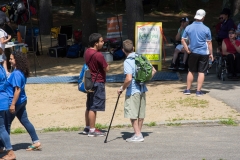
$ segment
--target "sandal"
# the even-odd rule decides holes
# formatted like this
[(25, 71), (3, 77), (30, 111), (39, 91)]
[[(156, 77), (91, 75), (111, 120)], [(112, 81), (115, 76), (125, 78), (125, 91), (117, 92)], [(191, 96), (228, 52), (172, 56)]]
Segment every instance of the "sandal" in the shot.
[(28, 146), (29, 147), (25, 150), (28, 151), (41, 151), (41, 145), (37, 146), (32, 145)]
[(0, 154), (5, 153), (7, 151), (3, 148), (0, 148)]

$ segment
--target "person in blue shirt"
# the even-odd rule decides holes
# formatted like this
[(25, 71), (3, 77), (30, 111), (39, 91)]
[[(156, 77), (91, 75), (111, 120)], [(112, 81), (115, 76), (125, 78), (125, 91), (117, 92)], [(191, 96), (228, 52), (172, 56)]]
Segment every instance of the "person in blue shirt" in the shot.
[[(202, 96), (203, 94), (201, 90), (204, 81), (205, 75), (203, 74), (207, 71), (208, 67), (209, 59), (213, 62), (212, 47), (212, 41), (210, 29), (206, 26), (203, 23), (206, 13), (203, 9), (199, 9), (196, 13), (195, 17), (194, 18), (195, 20), (191, 25), (187, 26), (182, 36), (182, 37), (181, 41), (184, 47), (184, 48), (189, 55), (188, 63), (189, 69), (189, 71), (187, 77), (187, 87), (185, 91), (184, 90), (184, 94), (188, 95), (191, 94), (190, 90), (194, 77), (194, 73), (198, 71), (198, 75), (196, 96)], [(188, 38), (190, 42), (189, 48), (187, 45), (185, 41)]]
[(27, 97), (25, 91), (25, 87), (27, 79), (27, 77), (29, 77), (30, 72), (28, 66), (27, 55), (23, 53), (19, 52), (15, 52), (10, 55), (10, 59), (9, 61), (14, 71), (11, 73), (6, 82), (6, 91), (9, 96), (9, 109), (6, 113), (6, 116), (7, 115), (5, 119), (6, 129), (10, 135), (11, 124), (15, 117), (17, 117), (21, 123), (25, 128), (30, 135), (32, 140), (33, 144), (29, 146), (26, 150), (28, 151), (37, 150), (41, 149), (41, 144), (37, 135), (34, 127), (30, 121), (29, 120), (27, 114), (26, 106), (27, 102)]
[(5, 70), (3, 66), (4, 58), (3, 60), (3, 55), (1, 52), (0, 57), (0, 103), (1, 101), (0, 110), (0, 135), (1, 143), (3, 144), (0, 149), (0, 153), (3, 153), (4, 151), (4, 146), (7, 153), (4, 157), (0, 158), (3, 159), (16, 159), (16, 157), (13, 151), (13, 150), (12, 146), (10, 142), (10, 138), (8, 132), (6, 131), (5, 124), (5, 113), (8, 109), (9, 107), (8, 103), (9, 99), (9, 97), (6, 91), (6, 86), (5, 84), (7, 79), (7, 75)]
[[(147, 89), (145, 84), (139, 85), (141, 84), (137, 83), (133, 77), (135, 76), (135, 54), (134, 50), (133, 43), (131, 40), (127, 39), (128, 40), (123, 41), (123, 51), (126, 55), (127, 57), (125, 61), (124, 62), (124, 73), (126, 76), (124, 83), (116, 93), (121, 94), (126, 88), (126, 92), (124, 108), (124, 117), (126, 118), (130, 118), (135, 134), (130, 138), (127, 138), (126, 141), (129, 142), (140, 142), (144, 141), (143, 135), (142, 135), (141, 131), (143, 123), (145, 117), (146, 101), (146, 97), (145, 92), (147, 92)], [(156, 72), (156, 71), (154, 67), (152, 67), (152, 77)]]

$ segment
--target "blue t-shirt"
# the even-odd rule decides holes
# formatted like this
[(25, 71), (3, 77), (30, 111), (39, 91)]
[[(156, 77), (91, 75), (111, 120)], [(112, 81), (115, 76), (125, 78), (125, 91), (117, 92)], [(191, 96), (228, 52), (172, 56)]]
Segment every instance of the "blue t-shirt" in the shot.
[(130, 53), (124, 62), (124, 72), (125, 76), (127, 74), (131, 74), (132, 76), (132, 81), (128, 87), (127, 86), (126, 95), (129, 96), (130, 96), (136, 93), (143, 93), (147, 91), (147, 88), (145, 84), (144, 83), (141, 88), (141, 85), (136, 82), (134, 78), (135, 74), (135, 52), (131, 52), (133, 53)]
[(9, 97), (6, 91), (6, 81), (7, 77), (6, 72), (2, 65), (0, 63), (0, 103), (1, 103), (0, 107), (0, 111), (7, 110), (9, 107)]
[(184, 32), (182, 36), (182, 38), (186, 39), (188, 38), (190, 42), (190, 51), (193, 53), (204, 55), (208, 55), (209, 54), (208, 47), (206, 42), (212, 40), (211, 35), (210, 29), (201, 22), (197, 22), (195, 21), (190, 25), (186, 27)]
[(26, 101), (27, 99), (25, 92), (25, 86), (27, 78), (24, 75), (20, 70), (15, 69), (10, 75), (7, 80), (6, 85), (6, 90), (8, 94), (10, 99), (9, 101), (9, 105), (11, 105), (15, 90), (15, 87), (19, 87), (21, 89), (19, 97), (16, 103), (16, 105), (20, 104)]

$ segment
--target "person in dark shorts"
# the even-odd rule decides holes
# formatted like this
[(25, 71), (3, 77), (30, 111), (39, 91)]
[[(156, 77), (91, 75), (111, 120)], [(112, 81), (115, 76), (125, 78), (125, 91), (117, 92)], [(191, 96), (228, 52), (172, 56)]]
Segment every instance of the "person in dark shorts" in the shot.
[[(190, 90), (194, 77), (194, 73), (198, 71), (198, 75), (196, 96), (202, 96), (203, 94), (201, 90), (204, 81), (205, 75), (203, 74), (207, 71), (209, 59), (213, 61), (212, 49), (211, 32), (209, 28), (203, 24), (203, 23), (206, 13), (203, 9), (199, 9), (196, 13), (196, 14), (194, 18), (195, 20), (191, 25), (187, 26), (182, 36), (182, 40), (181, 41), (184, 47), (184, 48), (189, 55), (188, 66), (189, 64), (189, 71), (187, 77), (187, 87), (184, 91), (183, 93), (187, 95), (191, 94)], [(189, 49), (185, 41), (188, 38), (190, 42), (190, 47)]]
[(93, 89), (95, 91), (87, 94), (86, 110), (85, 114), (85, 118), (86, 126), (84, 129), (83, 133), (86, 134), (91, 137), (96, 136), (104, 136), (105, 134), (97, 129), (95, 129), (95, 126), (97, 111), (105, 111), (105, 90), (106, 74), (109, 70), (109, 66), (104, 58), (103, 54), (98, 50), (102, 49), (104, 43), (103, 38), (100, 33), (94, 33), (89, 36), (89, 44), (90, 48), (88, 48), (85, 52), (84, 57), (85, 61), (88, 65), (88, 66), (91, 71), (92, 81), (95, 82)]

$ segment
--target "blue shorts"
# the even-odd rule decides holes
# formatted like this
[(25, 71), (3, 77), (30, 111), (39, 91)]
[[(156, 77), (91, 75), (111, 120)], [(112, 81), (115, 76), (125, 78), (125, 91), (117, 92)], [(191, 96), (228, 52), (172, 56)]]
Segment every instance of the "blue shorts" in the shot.
[(88, 112), (89, 110), (94, 111), (105, 111), (105, 103), (106, 99), (105, 96), (106, 98), (105, 91), (105, 83), (103, 83), (95, 82), (93, 89), (94, 89), (94, 92), (90, 93), (87, 93), (87, 100), (86, 104)]

